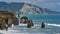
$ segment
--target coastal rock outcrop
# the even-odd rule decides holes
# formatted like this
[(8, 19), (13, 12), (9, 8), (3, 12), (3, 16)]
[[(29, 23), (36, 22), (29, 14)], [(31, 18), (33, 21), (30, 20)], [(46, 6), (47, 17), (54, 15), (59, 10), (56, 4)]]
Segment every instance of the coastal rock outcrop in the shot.
[(30, 27), (34, 26), (33, 22), (34, 21), (30, 20), (28, 22), (27, 28), (32, 28)]
[(12, 24), (17, 25), (19, 25), (19, 20), (15, 17), (13, 20)]
[(41, 27), (41, 28), (45, 28), (45, 26), (44, 22), (42, 22)]
[(22, 23), (26, 24), (28, 21), (28, 17), (24, 16), (22, 17), (21, 18), (20, 24), (21, 23)]
[(2, 30), (6, 28), (6, 26), (3, 20), (3, 18), (0, 18), (0, 29)]
[[(0, 27), (1, 29), (5, 29), (7, 27), (11, 27), (13, 23), (15, 25), (16, 25), (20, 24), (18, 22), (18, 20), (14, 13), (10, 12), (9, 13), (6, 9), (5, 11), (0, 11)], [(7, 25), (7, 26), (6, 27), (6, 25)]]

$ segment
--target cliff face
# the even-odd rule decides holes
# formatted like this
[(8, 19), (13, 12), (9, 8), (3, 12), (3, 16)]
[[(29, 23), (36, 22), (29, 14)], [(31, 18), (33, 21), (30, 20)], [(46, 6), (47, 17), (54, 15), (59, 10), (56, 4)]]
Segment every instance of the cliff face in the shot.
[[(6, 11), (0, 11), (0, 21), (1, 19), (0, 23), (3, 23), (1, 24), (0, 25), (1, 27), (8, 25), (9, 28), (10, 26), (11, 28), (12, 24), (17, 25), (19, 24), (18, 20), (14, 13)], [(2, 25), (3, 25), (4, 26), (2, 26)]]
[(40, 8), (37, 8), (39, 7), (28, 4), (24, 4), (22, 8), (21, 10), (20, 8), (20, 13), (23, 14), (49, 14), (46, 12), (42, 10), (44, 9)]

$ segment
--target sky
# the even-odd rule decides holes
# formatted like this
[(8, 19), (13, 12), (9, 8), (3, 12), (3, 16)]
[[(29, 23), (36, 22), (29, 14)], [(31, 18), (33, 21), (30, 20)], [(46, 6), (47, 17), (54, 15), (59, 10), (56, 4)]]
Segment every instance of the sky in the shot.
[(14, 2), (19, 2), (17, 3), (22, 2), (27, 3), (38, 6), (39, 7), (50, 9), (53, 11), (57, 11), (60, 12), (60, 0), (0, 0), (0, 2), (5, 2), (9, 3)]

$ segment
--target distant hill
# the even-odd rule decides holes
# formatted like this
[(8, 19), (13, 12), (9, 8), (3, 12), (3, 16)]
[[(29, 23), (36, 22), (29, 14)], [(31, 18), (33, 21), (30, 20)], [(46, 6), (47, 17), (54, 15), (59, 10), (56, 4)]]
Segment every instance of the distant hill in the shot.
[(60, 14), (60, 12), (55, 11), (51, 11), (50, 9), (43, 8), (33, 5), (26, 3), (16, 3), (12, 2), (12, 3), (0, 2), (0, 10), (9, 10), (10, 11), (17, 12), (17, 11), (21, 14)]

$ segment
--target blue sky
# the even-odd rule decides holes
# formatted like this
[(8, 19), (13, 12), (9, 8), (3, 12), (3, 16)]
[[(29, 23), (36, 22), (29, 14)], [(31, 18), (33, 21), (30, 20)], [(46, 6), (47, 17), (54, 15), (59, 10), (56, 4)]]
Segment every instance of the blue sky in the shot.
[(22, 2), (31, 4), (36, 5), (43, 8), (47, 8), (52, 10), (55, 11), (59, 11), (60, 13), (60, 0), (0, 0), (0, 2), (5, 2), (9, 3), (14, 2)]

